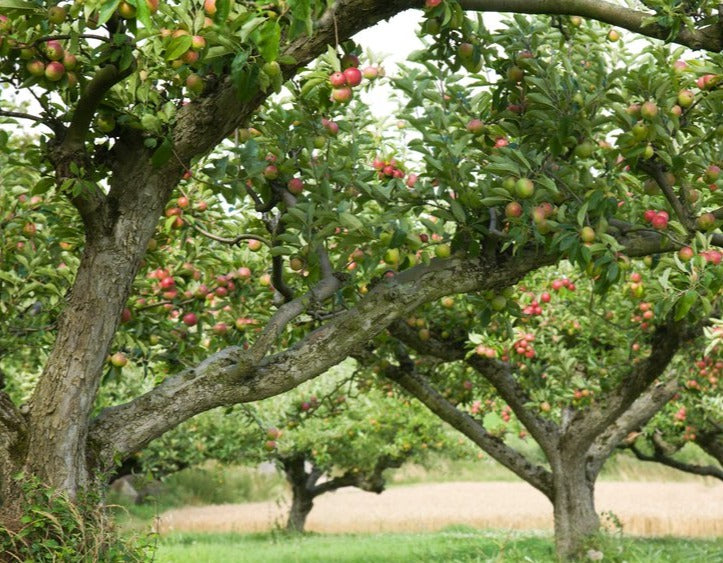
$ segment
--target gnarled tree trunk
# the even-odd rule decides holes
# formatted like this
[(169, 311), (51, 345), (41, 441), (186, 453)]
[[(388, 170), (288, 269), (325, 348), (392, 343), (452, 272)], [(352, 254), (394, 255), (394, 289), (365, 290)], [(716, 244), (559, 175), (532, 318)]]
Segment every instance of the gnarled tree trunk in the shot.
[(557, 460), (553, 465), (553, 508), (556, 551), (559, 559), (564, 561), (576, 558), (580, 556), (589, 540), (599, 532), (600, 521), (595, 509), (594, 498), (595, 477), (590, 475), (586, 468), (584, 456), (568, 457), (564, 460)]

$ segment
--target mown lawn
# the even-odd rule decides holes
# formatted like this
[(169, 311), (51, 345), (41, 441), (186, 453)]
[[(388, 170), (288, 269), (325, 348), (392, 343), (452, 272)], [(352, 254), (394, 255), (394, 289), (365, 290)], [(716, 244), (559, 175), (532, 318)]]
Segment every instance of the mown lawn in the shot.
[[(537, 562), (554, 561), (552, 536), (541, 534), (479, 531), (461, 526), (435, 533), (411, 534), (340, 535), (319, 535), (289, 536), (280, 533), (246, 535), (232, 534), (174, 534), (159, 538), (155, 561), (160, 563), (227, 562), (231, 563), (354, 562), (470, 562), (474, 561)], [(694, 562), (707, 563), (723, 560), (723, 540), (692, 540), (673, 538), (631, 538), (619, 539), (605, 536), (598, 547), (604, 554), (603, 561), (636, 562)]]

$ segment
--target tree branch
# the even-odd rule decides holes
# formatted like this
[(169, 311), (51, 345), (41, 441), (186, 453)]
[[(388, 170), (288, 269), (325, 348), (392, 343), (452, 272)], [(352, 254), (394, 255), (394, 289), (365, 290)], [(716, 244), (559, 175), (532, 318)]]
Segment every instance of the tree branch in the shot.
[(637, 398), (629, 408), (597, 437), (590, 448), (589, 453), (592, 457), (592, 470), (597, 474), (613, 451), (629, 433), (645, 425), (675, 394), (678, 388), (677, 382), (674, 378), (665, 383), (654, 386)]
[(464, 10), (487, 12), (536, 14), (543, 15), (576, 15), (612, 25), (649, 37), (677, 43), (695, 50), (706, 50), (716, 53), (723, 50), (723, 29), (715, 24), (695, 30), (683, 28), (672, 38), (670, 30), (654, 23), (646, 23), (646, 19), (653, 17), (654, 13), (631, 9), (609, 1), (591, 0), (460, 0), (460, 4)]
[(392, 366), (386, 370), (385, 375), (394, 381), (425, 405), (435, 414), (466, 436), (497, 461), (531, 484), (552, 500), (553, 494), (552, 474), (544, 468), (534, 464), (518, 452), (487, 432), (483, 425), (466, 413), (458, 409), (437, 392), (422, 375), (417, 372), (404, 370), (396, 366)]
[[(253, 346), (247, 352), (237, 348), (228, 348), (210, 357), (196, 367), (169, 378), (149, 392), (125, 404), (104, 409), (93, 423), (90, 435), (103, 464), (110, 464), (116, 454), (126, 456), (190, 417), (215, 407), (258, 400), (284, 392), (324, 372), (347, 357), (386, 328), (390, 323), (425, 303), (452, 293), (463, 293), (484, 289), (499, 289), (517, 281), (530, 271), (555, 261), (548, 255), (522, 252), (502, 263), (490, 263), (462, 259), (434, 260), (428, 265), (420, 265), (400, 273), (395, 278), (382, 280), (352, 308), (339, 314), (309, 334), (291, 348), (268, 357), (264, 356), (281, 329), (316, 298), (308, 294), (281, 307)], [(328, 279), (323, 282), (327, 288), (322, 295), (330, 294), (335, 283)]]
[(689, 473), (702, 476), (710, 476), (723, 481), (723, 470), (718, 467), (710, 465), (707, 466), (687, 463), (679, 461), (667, 455), (655, 445), (653, 455), (644, 454), (634, 443), (627, 447), (633, 452), (637, 459), (648, 462), (657, 462), (675, 469)]

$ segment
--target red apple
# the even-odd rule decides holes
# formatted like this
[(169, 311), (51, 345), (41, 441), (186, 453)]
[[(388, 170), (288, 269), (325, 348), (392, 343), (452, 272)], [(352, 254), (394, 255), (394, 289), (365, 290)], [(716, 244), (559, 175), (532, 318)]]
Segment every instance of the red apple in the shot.
[(362, 78), (362, 74), (357, 67), (350, 67), (345, 69), (343, 73), (347, 83), (350, 87), (354, 87), (360, 85)]
[(333, 88), (340, 88), (347, 85), (347, 78), (345, 74), (341, 72), (333, 72), (329, 77), (329, 81)]

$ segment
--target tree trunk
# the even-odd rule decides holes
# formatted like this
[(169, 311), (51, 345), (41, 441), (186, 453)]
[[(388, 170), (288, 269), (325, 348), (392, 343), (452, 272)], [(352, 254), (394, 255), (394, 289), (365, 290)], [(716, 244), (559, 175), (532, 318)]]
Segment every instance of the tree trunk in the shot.
[(309, 494), (305, 487), (300, 487), (292, 486), (292, 503), (286, 527), (289, 532), (303, 533), (308, 515), (313, 507), (313, 495)]
[(598, 532), (600, 523), (594, 504), (594, 492), (595, 478), (588, 475), (584, 458), (575, 458), (554, 464), (553, 469), (554, 493), (553, 499), (554, 513), (554, 528), (556, 551), (559, 559), (563, 561), (572, 560), (580, 556), (589, 539)]

